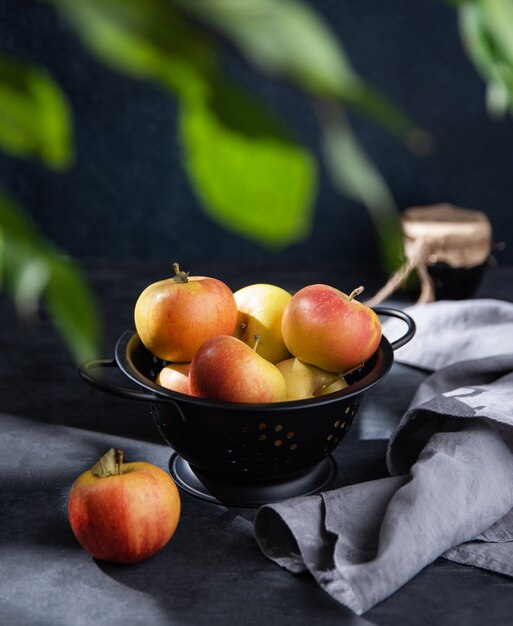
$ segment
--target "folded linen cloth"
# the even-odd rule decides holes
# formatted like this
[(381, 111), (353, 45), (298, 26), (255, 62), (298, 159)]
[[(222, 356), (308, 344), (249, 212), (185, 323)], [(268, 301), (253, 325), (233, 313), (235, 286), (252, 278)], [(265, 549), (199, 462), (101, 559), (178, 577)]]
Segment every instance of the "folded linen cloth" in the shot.
[(494, 300), (477, 300), (416, 305), (406, 310), (417, 323), (417, 336), (396, 354), (397, 361), (437, 371), (424, 381), (390, 440), (386, 456), (390, 477), (262, 507), (255, 518), (255, 535), (260, 548), (267, 557), (294, 573), (309, 571), (327, 592), (358, 614), (362, 614), (397, 590), (423, 568), (439, 556), (513, 576), (513, 304)]

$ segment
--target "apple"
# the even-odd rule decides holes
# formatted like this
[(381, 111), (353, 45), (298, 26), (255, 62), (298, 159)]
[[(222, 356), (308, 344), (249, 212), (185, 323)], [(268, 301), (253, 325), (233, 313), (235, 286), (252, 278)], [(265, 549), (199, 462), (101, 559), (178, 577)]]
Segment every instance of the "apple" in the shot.
[(283, 376), (276, 366), (265, 359), (243, 342), (235, 337), (223, 335), (215, 337), (206, 341), (197, 351), (191, 363), (189, 377), (189, 394), (196, 396), (230, 402), (257, 403), (286, 401), (286, 384)]
[(86, 551), (95, 558), (121, 564), (136, 563), (152, 555), (164, 547), (174, 534), (180, 517), (180, 499), (177, 487), (169, 475), (154, 465), (143, 462), (123, 463), (123, 452), (111, 449), (90, 469), (81, 474), (74, 483), (68, 495), (68, 518), (75, 537)]
[(188, 378), (190, 366), (190, 363), (171, 363), (164, 367), (159, 373), (156, 380), (156, 383), (168, 389), (176, 391), (184, 394), (188, 394)]
[(355, 297), (363, 291), (363, 287), (356, 289), (349, 296), (337, 289), (323, 284), (315, 284), (303, 288), (293, 295), (284, 312), (282, 320), (282, 332), (285, 344), (292, 355), (305, 362), (331, 372), (339, 372), (347, 370), (369, 359), (377, 349), (381, 338), (381, 325), (377, 314), (369, 307), (357, 301)]
[(236, 291), (234, 295), (238, 309), (238, 320), (235, 336), (250, 346), (253, 344), (255, 334), (260, 337), (256, 352), (261, 356), (272, 363), (276, 363), (285, 359), (290, 356), (282, 338), (281, 325), (282, 316), (286, 306), (291, 298), (291, 294), (282, 288), (269, 284), (253, 284)]
[(151, 353), (164, 360), (175, 362), (190, 362), (197, 348), (208, 339), (217, 335), (234, 333), (237, 322), (237, 306), (232, 292), (228, 286), (217, 279), (200, 276), (190, 276), (185, 272), (181, 272), (177, 263), (173, 264), (175, 276), (149, 285), (140, 295), (135, 306), (134, 316), (136, 329), (142, 342)]
[(346, 381), (342, 375), (338, 375), (321, 369), (317, 367), (303, 362), (296, 358), (290, 358), (275, 365), (285, 378), (288, 401), (305, 399), (328, 394), (344, 389), (348, 386)]

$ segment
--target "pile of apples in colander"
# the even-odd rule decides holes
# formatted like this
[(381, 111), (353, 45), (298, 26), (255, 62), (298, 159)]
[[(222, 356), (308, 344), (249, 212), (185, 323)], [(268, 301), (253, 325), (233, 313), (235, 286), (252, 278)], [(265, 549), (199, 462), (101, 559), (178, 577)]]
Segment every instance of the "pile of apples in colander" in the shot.
[(316, 284), (305, 286), (293, 295), (278, 286), (270, 284), (253, 284), (234, 292), (223, 282), (212, 277), (190, 276), (174, 263), (175, 276), (151, 284), (140, 295), (135, 306), (135, 323), (138, 334), (145, 347), (155, 356), (169, 363), (158, 374), (157, 383), (171, 390), (194, 396), (229, 402), (256, 403), (282, 402), (310, 398), (335, 392), (348, 386), (344, 376), (360, 367), (373, 355), (379, 345), (382, 331), (379, 319), (373, 310), (356, 299), (364, 289), (360, 286), (348, 295), (330, 285)]

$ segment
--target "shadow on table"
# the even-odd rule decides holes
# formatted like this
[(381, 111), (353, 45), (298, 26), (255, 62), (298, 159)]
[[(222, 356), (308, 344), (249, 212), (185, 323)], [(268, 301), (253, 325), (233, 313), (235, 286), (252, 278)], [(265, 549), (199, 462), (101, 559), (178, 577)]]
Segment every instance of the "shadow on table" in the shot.
[[(97, 565), (105, 574), (125, 586), (153, 596), (165, 614), (180, 624), (225, 626), (228, 619), (235, 619), (240, 625), (259, 624), (266, 621), (271, 624), (328, 624), (363, 626), (372, 622), (356, 616), (325, 593), (309, 574), (293, 575), (266, 559), (260, 551), (253, 535), (253, 521), (257, 509), (232, 508), (205, 502), (182, 492), (182, 515), (177, 531), (168, 545), (159, 553), (138, 565), (125, 567), (97, 561)], [(346, 440), (337, 449), (338, 476), (332, 488), (382, 477), (387, 474), (384, 456), (387, 441), (372, 441)]]
[(252, 513), (244, 509), (239, 513), (221, 506), (189, 500), (185, 504), (186, 513), (175, 536), (162, 552), (137, 565), (126, 567), (97, 561), (97, 565), (105, 574), (121, 584), (154, 597), (163, 613), (169, 617), (171, 623), (195, 626), (204, 624), (224, 626), (231, 620), (241, 626), (265, 623), (274, 624), (328, 624), (364, 626), (372, 623), (354, 615), (324, 592), (309, 575), (293, 575), (267, 560), (261, 553), (252, 534)]
[(168, 447), (122, 438), (56, 424), (45, 424), (31, 418), (0, 413), (0, 421), (2, 425), (2, 452), (0, 464), (0, 494), (2, 517), (0, 528), (0, 544), (19, 544), (60, 548), (78, 545), (71, 532), (67, 518), (67, 497), (73, 483), (81, 473), (88, 469), (111, 447), (124, 448), (126, 460), (149, 460), (164, 467), (171, 452)]

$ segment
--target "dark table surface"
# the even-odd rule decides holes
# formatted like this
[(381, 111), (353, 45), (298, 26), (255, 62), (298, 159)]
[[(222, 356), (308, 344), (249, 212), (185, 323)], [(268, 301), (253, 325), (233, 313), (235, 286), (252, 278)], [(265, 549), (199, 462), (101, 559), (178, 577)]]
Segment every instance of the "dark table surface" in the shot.
[[(388, 599), (359, 619), (324, 593), (308, 575), (295, 576), (268, 561), (259, 550), (251, 532), (255, 509), (234, 508), (208, 503), (182, 492), (182, 518), (173, 539), (159, 554), (135, 566), (120, 566), (94, 561), (78, 546), (66, 518), (66, 497), (73, 480), (111, 446), (124, 448), (126, 460), (145, 460), (166, 469), (171, 450), (162, 443), (146, 405), (110, 397), (85, 385), (77, 376), (75, 365), (44, 315), (37, 326), (26, 327), (16, 320), (11, 302), (0, 299), (1, 456), (0, 461), (0, 623), (37, 625), (134, 624), (254, 624), (343, 624), (475, 626), (479, 624), (512, 625), (513, 579), (439, 559)], [(334, 454), (339, 468), (334, 487), (386, 476), (385, 453), (388, 438), (425, 374), (395, 363), (387, 378), (367, 393), (355, 424)], [(169, 273), (165, 263), (89, 261), (84, 266), (100, 301), (105, 321), (104, 355), (111, 357), (117, 336), (132, 325), (134, 300), (145, 286)], [(293, 290), (312, 282), (326, 282), (347, 291), (363, 282), (372, 294), (384, 278), (374, 271), (333, 267), (299, 270), (238, 269), (206, 266), (192, 272), (215, 275), (235, 289), (254, 282), (271, 282)], [(490, 268), (476, 296), (513, 300), (513, 268)], [(404, 306), (409, 301), (396, 299), (386, 303)]]

